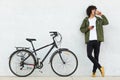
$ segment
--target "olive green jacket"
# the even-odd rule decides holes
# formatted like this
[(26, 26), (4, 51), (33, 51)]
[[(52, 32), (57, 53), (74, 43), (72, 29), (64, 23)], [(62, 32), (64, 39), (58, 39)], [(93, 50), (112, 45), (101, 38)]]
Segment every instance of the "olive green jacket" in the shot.
[[(101, 18), (96, 16), (96, 25), (97, 39), (98, 41), (103, 42), (104, 40), (104, 34), (103, 29), (103, 25), (107, 25), (108, 23), (108, 22), (107, 18), (103, 15), (102, 14)], [(83, 33), (85, 33), (85, 42), (86, 44), (89, 40), (89, 38), (90, 30), (88, 29), (89, 25), (88, 17), (86, 17), (83, 21), (81, 27), (80, 26), (80, 31)]]

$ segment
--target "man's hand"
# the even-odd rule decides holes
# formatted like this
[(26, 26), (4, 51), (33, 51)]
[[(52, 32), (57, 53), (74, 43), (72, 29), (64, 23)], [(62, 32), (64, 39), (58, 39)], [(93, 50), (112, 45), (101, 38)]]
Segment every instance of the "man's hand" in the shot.
[(91, 30), (95, 27), (93, 26), (89, 26), (88, 29)]
[(100, 11), (96, 11), (96, 15), (102, 16), (102, 13)]

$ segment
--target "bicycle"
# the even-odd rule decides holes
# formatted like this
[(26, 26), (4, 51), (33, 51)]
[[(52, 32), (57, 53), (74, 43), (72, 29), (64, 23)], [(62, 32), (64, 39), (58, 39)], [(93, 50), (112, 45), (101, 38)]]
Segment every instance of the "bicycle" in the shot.
[[(43, 63), (48, 56), (52, 50), (52, 49), (56, 48), (57, 50), (51, 55), (50, 60), (50, 64), (53, 71), (54, 72), (59, 76), (66, 77), (72, 75), (76, 70), (78, 66), (78, 60), (76, 56), (73, 52), (66, 48), (60, 48), (60, 46), (59, 46), (61, 43), (62, 39), (62, 35), (60, 33), (56, 32), (50, 32), (50, 36), (52, 36), (53, 43), (49, 44), (37, 49), (35, 49), (33, 42), (34, 41), (36, 41), (36, 39), (26, 38), (27, 41), (31, 43), (33, 51), (32, 49), (31, 51), (29, 47), (16, 47), (16, 51), (15, 51), (10, 55), (9, 64), (10, 71), (15, 75), (19, 77), (24, 77), (28, 76), (36, 69), (42, 69), (43, 65)], [(48, 52), (40, 62), (40, 58), (37, 55), (37, 51), (38, 51), (44, 48), (49, 47), (47, 46), (52, 46)], [(59, 41), (56, 39), (59, 35), (60, 39)]]

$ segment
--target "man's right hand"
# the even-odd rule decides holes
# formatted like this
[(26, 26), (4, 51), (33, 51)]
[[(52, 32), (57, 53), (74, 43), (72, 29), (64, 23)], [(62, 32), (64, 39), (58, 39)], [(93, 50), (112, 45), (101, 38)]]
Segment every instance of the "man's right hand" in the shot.
[(88, 29), (91, 30), (95, 27), (93, 26), (89, 26)]

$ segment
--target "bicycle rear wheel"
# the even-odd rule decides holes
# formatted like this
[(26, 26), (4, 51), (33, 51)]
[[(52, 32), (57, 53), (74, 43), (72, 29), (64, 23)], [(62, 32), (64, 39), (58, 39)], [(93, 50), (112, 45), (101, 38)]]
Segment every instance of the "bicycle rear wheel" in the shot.
[(54, 72), (59, 76), (66, 77), (72, 75), (76, 70), (78, 66), (78, 61), (76, 55), (71, 51), (67, 49), (61, 49), (55, 53), (55, 56), (54, 54), (51, 60), (51, 67)]
[(35, 67), (35, 59), (32, 53), (26, 50), (19, 50), (15, 51), (10, 57), (9, 62), (9, 67), (12, 73), (19, 77), (25, 77), (29, 75), (34, 71)]

